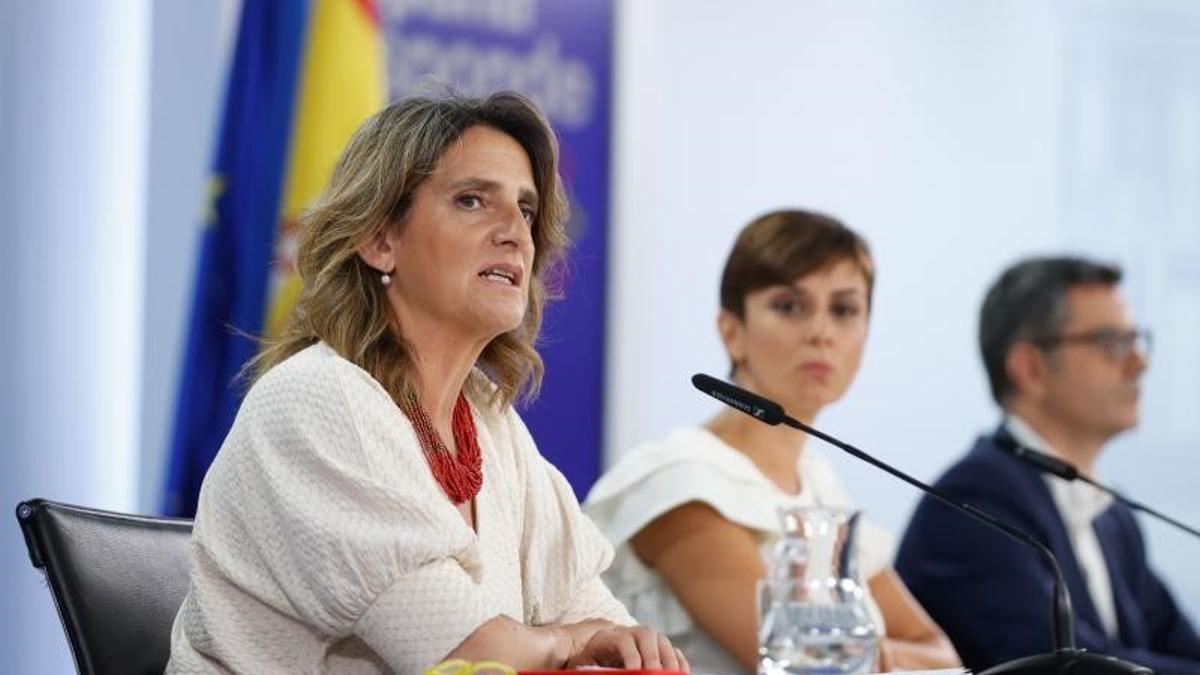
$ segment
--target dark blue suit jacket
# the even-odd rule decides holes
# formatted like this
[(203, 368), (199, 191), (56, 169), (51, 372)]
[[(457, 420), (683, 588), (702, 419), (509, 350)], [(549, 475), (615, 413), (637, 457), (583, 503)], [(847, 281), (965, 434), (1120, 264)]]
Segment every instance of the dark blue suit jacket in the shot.
[[(936, 483), (956, 500), (970, 503), (1027, 532), (1050, 548), (1060, 562), (1073, 602), (1078, 647), (1128, 660), (1154, 669), (1158, 675), (1200, 674), (1200, 636), (1177, 607), (1170, 593), (1148, 566), (1142, 534), (1129, 508), (1116, 503), (1095, 520), (1094, 525), (1112, 580), (1120, 635), (1110, 639), (1104, 631), (1062, 521), (1042, 474), (995, 444), (993, 436), (985, 436)], [(1035, 551), (926, 497), (921, 500), (899, 547), (896, 569), (914, 595), (949, 636), (967, 667), (978, 671), (1011, 659), (1052, 650), (1051, 614), (1053, 579), (1051, 569)]]

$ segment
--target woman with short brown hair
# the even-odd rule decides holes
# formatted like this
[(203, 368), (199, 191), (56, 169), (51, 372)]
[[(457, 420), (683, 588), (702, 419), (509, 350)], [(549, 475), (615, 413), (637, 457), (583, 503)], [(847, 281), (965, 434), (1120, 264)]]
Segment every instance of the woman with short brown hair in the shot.
[[(755, 672), (758, 661), (756, 583), (763, 578), (781, 528), (776, 511), (782, 507), (816, 506), (845, 507), (850, 504), (830, 465), (805, 444), (805, 435), (786, 426), (769, 426), (728, 408), (700, 427), (678, 429), (668, 439), (635, 447), (596, 484), (588, 498), (586, 510), (617, 547), (617, 556), (605, 579), (638, 619), (653, 623), (670, 636), (696, 669), (715, 672)], [(875, 277), (874, 262), (864, 239), (832, 217), (808, 211), (786, 210), (765, 214), (743, 228), (729, 256), (721, 279), (718, 329), (732, 364), (731, 379), (744, 388), (780, 403), (796, 418), (811, 423), (825, 406), (841, 398), (857, 373), (866, 339)], [(858, 566), (868, 584), (881, 645), (881, 667), (908, 669), (958, 665), (952, 645), (911, 596), (891, 567), (890, 537), (878, 528), (866, 522), (859, 529)]]

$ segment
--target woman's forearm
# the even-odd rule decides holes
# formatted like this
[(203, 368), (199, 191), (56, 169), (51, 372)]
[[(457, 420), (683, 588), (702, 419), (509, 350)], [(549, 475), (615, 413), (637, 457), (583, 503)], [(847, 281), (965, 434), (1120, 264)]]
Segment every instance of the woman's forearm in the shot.
[(951, 643), (911, 594), (893, 569), (888, 568), (873, 575), (869, 581), (869, 588), (883, 615), (889, 633), (882, 645), (881, 654), (882, 670), (952, 667), (960, 665), (960, 661)]
[(962, 665), (950, 642), (941, 636), (932, 636), (920, 641), (905, 640), (889, 638), (884, 640), (882, 652), (882, 667), (888, 671), (895, 670), (946, 668)]
[(571, 652), (571, 637), (565, 628), (556, 626), (535, 627), (528, 626), (503, 615), (499, 615), (482, 624), (447, 655), (445, 659), (463, 659), (471, 661), (495, 660), (518, 669), (555, 669), (564, 666)]
[(593, 619), (576, 623), (545, 626), (528, 626), (504, 615), (498, 615), (481, 625), (448, 654), (445, 659), (463, 659), (474, 662), (486, 660), (495, 660), (518, 669), (560, 669), (587, 644), (597, 632), (615, 625), (605, 620)]
[(502, 614), (482, 624), (444, 658), (449, 659), (463, 659), (474, 662), (489, 660), (498, 661), (519, 670), (560, 669), (570, 666), (593, 666), (679, 670), (688, 671), (687, 661), (670, 643), (666, 637), (646, 626), (618, 626), (604, 620), (588, 620), (577, 623), (538, 627), (526, 626)]

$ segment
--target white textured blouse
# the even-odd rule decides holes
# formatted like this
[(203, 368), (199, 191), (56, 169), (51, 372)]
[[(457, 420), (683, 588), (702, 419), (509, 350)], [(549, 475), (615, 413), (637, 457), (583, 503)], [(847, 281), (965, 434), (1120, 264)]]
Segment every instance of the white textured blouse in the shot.
[(441, 659), (486, 620), (501, 614), (534, 626), (599, 617), (627, 625), (633, 620), (598, 577), (611, 559), (611, 547), (583, 515), (567, 482), (539, 453), (516, 411), (470, 401), (482, 457), (483, 483), (475, 502), (476, 530), (469, 527), (433, 477), (411, 423), (375, 379), (322, 343), (305, 349), (269, 371), (251, 388), (202, 488), (192, 541), (191, 587), (173, 625), (169, 673), (419, 673)]
[[(778, 511), (781, 507), (811, 506), (852, 507), (833, 469), (824, 458), (808, 447), (801, 454), (797, 471), (802, 491), (793, 495), (781, 490), (745, 455), (702, 427), (678, 429), (664, 440), (640, 445), (627, 452), (594, 486), (583, 507), (617, 549), (613, 563), (603, 578), (639, 622), (653, 625), (667, 635), (686, 656), (694, 670), (725, 673), (741, 672), (741, 666), (701, 627), (696, 624), (662, 577), (639, 560), (628, 541), (657, 517), (688, 502), (702, 502), (712, 507), (724, 518), (751, 531), (760, 541), (760, 555), (768, 568), (782, 532)], [(891, 565), (893, 542), (890, 534), (863, 518), (857, 530), (856, 555), (861, 578), (868, 579)], [(881, 612), (871, 598), (871, 607), (880, 636), (886, 633)]]

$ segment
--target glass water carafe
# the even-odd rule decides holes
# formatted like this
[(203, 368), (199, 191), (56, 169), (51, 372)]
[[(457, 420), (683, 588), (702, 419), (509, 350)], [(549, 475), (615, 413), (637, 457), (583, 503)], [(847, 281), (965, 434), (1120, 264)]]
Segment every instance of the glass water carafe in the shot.
[(877, 659), (877, 630), (869, 602), (855, 564), (855, 534), (860, 514), (849, 510), (820, 507), (797, 507), (780, 509), (783, 531), (767, 576), (759, 585), (759, 675), (830, 674), (856, 674), (873, 672)]

